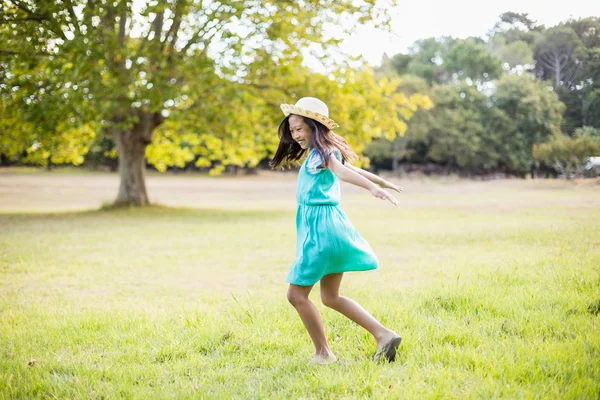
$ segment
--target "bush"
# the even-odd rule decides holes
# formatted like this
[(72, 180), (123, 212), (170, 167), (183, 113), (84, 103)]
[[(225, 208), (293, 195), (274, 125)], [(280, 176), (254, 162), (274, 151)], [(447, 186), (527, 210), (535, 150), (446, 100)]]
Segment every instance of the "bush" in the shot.
[(533, 156), (536, 161), (543, 163), (552, 167), (560, 174), (568, 179), (574, 176), (583, 176), (586, 163), (589, 157), (599, 155), (600, 151), (600, 141), (595, 134), (597, 130), (587, 127), (577, 129), (572, 137), (567, 136), (560, 133), (554, 134), (547, 143), (539, 143), (534, 145), (533, 150)]

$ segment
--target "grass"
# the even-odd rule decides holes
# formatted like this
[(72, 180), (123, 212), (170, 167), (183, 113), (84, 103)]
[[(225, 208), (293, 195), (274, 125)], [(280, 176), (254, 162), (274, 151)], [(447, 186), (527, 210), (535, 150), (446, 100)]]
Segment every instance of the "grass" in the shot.
[(316, 289), (312, 298), (321, 312), (338, 364), (322, 367), (308, 366), (312, 345), (296, 313), (285, 299), (285, 275), (295, 253), (293, 174), (232, 179), (149, 177), (150, 194), (159, 197), (164, 206), (141, 209), (95, 210), (116, 187), (115, 175), (4, 174), (0, 178), (0, 321), (0, 398), (144, 398), (418, 398), (523, 398), (590, 399), (600, 397), (600, 186), (551, 181), (406, 181), (400, 208), (393, 208), (359, 190), (345, 186), (342, 207), (379, 256), (382, 267), (375, 272), (346, 274), (342, 287), (344, 294), (356, 300), (404, 338), (396, 363), (375, 365), (370, 359), (375, 345), (365, 331), (321, 304)]

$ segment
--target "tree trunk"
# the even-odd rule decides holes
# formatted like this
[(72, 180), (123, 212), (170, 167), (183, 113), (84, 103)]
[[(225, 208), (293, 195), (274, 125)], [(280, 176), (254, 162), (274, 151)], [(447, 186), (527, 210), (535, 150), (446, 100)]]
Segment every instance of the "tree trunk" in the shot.
[(138, 120), (130, 130), (114, 130), (113, 135), (118, 153), (118, 166), (120, 177), (120, 185), (118, 194), (115, 204), (120, 204), (139, 206), (149, 205), (149, 201), (145, 184), (145, 150), (148, 144), (150, 144), (154, 129), (162, 123), (164, 119), (160, 114), (154, 113), (139, 112), (137, 115)]
[(555, 54), (555, 60), (554, 58), (555, 64), (555, 73), (556, 71), (555, 78), (555, 84), (557, 88), (559, 87), (561, 79), (561, 71), (560, 58), (558, 54)]
[(394, 175), (398, 174), (399, 169), (400, 159), (400, 153), (403, 148), (398, 142), (399, 142), (399, 140), (398, 135), (392, 142), (392, 170)]

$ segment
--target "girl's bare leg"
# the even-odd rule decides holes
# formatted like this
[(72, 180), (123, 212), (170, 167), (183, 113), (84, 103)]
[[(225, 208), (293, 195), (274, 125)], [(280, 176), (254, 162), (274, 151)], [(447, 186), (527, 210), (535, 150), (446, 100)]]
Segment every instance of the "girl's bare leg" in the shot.
[(308, 298), (313, 286), (299, 286), (291, 284), (286, 295), (290, 303), (294, 306), (298, 313), (315, 346), (315, 356), (313, 359), (313, 363), (324, 364), (336, 361), (336, 357), (329, 348), (326, 340), (323, 325), (318, 311), (314, 305)]
[(398, 336), (395, 332), (385, 327), (360, 305), (354, 301), (348, 298), (339, 295), (339, 288), (343, 277), (343, 273), (337, 273), (324, 276), (320, 281), (321, 297), (323, 304), (339, 312), (364, 328), (373, 335), (376, 341), (378, 350), (389, 342), (389, 341)]

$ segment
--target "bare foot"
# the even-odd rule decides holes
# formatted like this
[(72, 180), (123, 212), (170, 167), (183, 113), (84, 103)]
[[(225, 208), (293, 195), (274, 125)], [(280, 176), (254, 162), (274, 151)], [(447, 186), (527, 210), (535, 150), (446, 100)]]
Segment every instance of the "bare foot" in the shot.
[(331, 352), (327, 352), (329, 353), (321, 354), (315, 354), (311, 360), (310, 363), (312, 365), (325, 365), (333, 363), (337, 361), (337, 360), (336, 356)]

